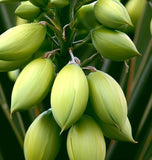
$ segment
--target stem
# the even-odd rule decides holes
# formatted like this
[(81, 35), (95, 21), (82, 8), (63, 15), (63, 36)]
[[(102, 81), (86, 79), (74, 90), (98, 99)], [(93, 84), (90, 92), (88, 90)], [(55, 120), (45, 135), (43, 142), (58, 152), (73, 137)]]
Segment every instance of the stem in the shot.
[(50, 38), (57, 48), (58, 47), (60, 46), (56, 40), (47, 32), (48, 37)]
[(75, 58), (72, 51), (72, 48), (69, 48), (69, 54), (70, 52), (71, 59), (70, 63), (76, 63), (75, 60)]
[[(23, 147), (23, 140), (20, 134), (12, 120), (10, 118), (9, 108), (6, 100), (5, 95), (2, 88), (1, 83), (0, 84), (0, 102), (2, 109), (10, 124), (18, 140), (21, 147)], [(23, 124), (21, 120), (20, 123), (22, 123)]]
[(91, 36), (90, 32), (84, 39), (77, 41), (73, 42), (72, 44), (74, 45), (74, 49), (76, 49), (82, 46), (86, 43), (91, 39), (91, 38), (90, 34)]
[(50, 56), (55, 55), (55, 52), (60, 51), (59, 47), (58, 49), (55, 49), (51, 51), (45, 53), (43, 57), (44, 58), (50, 58)]
[(88, 66), (86, 67), (82, 67), (82, 69), (86, 69), (92, 71), (92, 72), (96, 72), (98, 70), (94, 67), (92, 66)]
[(37, 104), (34, 108), (36, 117), (40, 115), (40, 114)]
[(74, 0), (71, 5), (70, 10), (70, 20), (71, 18), (70, 24), (70, 28), (72, 28), (73, 27), (74, 19), (75, 7), (77, 3), (78, 0)]
[(63, 28), (63, 30), (62, 37), (64, 41), (66, 41), (65, 34), (65, 29), (71, 24), (66, 24)]
[(86, 66), (89, 62), (93, 61), (95, 57), (99, 55), (100, 54), (96, 53), (94, 54), (90, 57), (86, 59), (81, 63), (81, 67)]
[(55, 27), (59, 32), (61, 32), (60, 28), (57, 23), (48, 16), (47, 15), (46, 13), (45, 16)]

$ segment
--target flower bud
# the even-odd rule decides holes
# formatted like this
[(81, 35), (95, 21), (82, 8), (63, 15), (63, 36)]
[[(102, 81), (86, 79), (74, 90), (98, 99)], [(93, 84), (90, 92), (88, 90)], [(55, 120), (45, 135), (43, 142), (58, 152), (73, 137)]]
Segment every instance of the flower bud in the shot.
[(53, 114), (58, 124), (62, 129), (62, 131), (68, 128), (80, 118), (84, 111), (86, 107), (88, 99), (88, 83), (85, 75), (81, 68), (76, 64), (68, 64), (60, 71), (55, 80), (52, 88), (51, 97), (51, 105)]
[(44, 39), (46, 34), (46, 30), (45, 26), (37, 23), (32, 23), (30, 24), (25, 24), (19, 25), (10, 29), (3, 33), (0, 37), (0, 59), (3, 60), (17, 60), (27, 58), (31, 56), (36, 50), (38, 50), (42, 43)]
[(23, 2), (19, 5), (15, 11), (15, 14), (20, 17), (24, 19), (31, 20), (31, 21), (38, 17), (39, 16), (41, 12), (40, 8), (37, 7), (30, 2), (28, 0), (27, 2)]
[(102, 132), (100, 128), (92, 118), (88, 116), (83, 116), (78, 122), (71, 127), (68, 133), (67, 142), (67, 147), (68, 155), (70, 160), (104, 160), (105, 158), (106, 150), (105, 141)]
[(14, 82), (15, 82), (19, 74), (19, 69), (15, 69), (17, 70), (9, 71), (8, 74), (9, 79), (13, 81)]
[(0, 60), (0, 72), (5, 72), (14, 70), (18, 68), (22, 67), (30, 61), (30, 58), (25, 59), (16, 61), (10, 61)]
[(28, 129), (24, 140), (24, 151), (25, 159), (28, 160), (54, 160), (56, 157), (58, 153), (60, 147), (60, 143), (61, 139), (59, 132), (59, 128), (54, 119), (52, 115), (52, 114), (51, 110), (47, 110), (39, 115), (33, 122)]
[(139, 18), (140, 18), (141, 15), (143, 10), (146, 3), (146, 0), (139, 0), (141, 1), (137, 0), (129, 0), (126, 4), (126, 8), (130, 16), (133, 23), (133, 25), (135, 25), (136, 27)]
[(132, 136), (132, 132), (131, 125), (129, 121), (128, 117), (127, 117), (124, 124), (121, 129), (117, 128), (115, 125), (107, 124), (100, 120), (98, 122), (101, 127), (102, 131), (104, 135), (105, 136), (111, 139), (113, 139), (121, 141), (128, 141), (130, 142), (137, 143), (133, 138)]
[(131, 21), (128, 13), (125, 7), (117, 0), (98, 0), (96, 4), (95, 5), (94, 9), (95, 15), (98, 21), (102, 24), (107, 27), (116, 29), (123, 28), (123, 26), (126, 26), (126, 24), (132, 26), (132, 22)]
[(134, 44), (127, 34), (124, 33), (119, 31), (113, 30), (111, 30), (102, 26), (92, 30), (91, 36), (93, 44), (97, 51), (104, 57), (114, 61), (123, 61), (127, 59), (131, 58), (135, 56), (140, 55), (136, 48)]
[(47, 4), (51, 7), (60, 8), (62, 8), (66, 6), (69, 4), (69, 0), (50, 0), (49, 4)]
[(11, 113), (13, 113), (15, 111), (28, 109), (32, 107), (42, 101), (48, 92), (50, 88), (52, 81), (54, 77), (54, 69), (52, 61), (49, 59), (44, 59), (40, 58), (32, 61), (25, 67), (19, 75), (14, 85), (12, 93), (11, 102)]
[(98, 26), (99, 24), (95, 17), (94, 12), (94, 3), (90, 3), (92, 4), (85, 5), (81, 7), (78, 11), (76, 15), (77, 21), (77, 27), (80, 29), (87, 29), (89, 30)]
[(93, 72), (88, 75), (89, 90), (92, 106), (95, 112), (100, 119), (105, 123), (111, 125), (115, 125), (117, 128), (122, 129), (126, 119), (127, 115), (127, 103), (123, 92), (121, 88), (117, 82), (109, 75), (101, 71), (95, 71), (97, 72)]
[(49, 0), (29, 0), (30, 2), (36, 6), (40, 7), (41, 8), (46, 8), (47, 4), (48, 6)]

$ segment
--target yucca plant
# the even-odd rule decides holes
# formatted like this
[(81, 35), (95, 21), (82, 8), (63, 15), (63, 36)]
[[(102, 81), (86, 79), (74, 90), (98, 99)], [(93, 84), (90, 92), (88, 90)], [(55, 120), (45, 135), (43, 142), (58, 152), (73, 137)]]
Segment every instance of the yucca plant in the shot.
[(34, 0), (25, 1), (17, 0), (0, 0), (0, 111), (0, 160), (39, 160), (51, 159), (62, 160), (72, 159), (95, 160), (101, 159), (112, 160), (151, 160), (152, 156), (151, 152), (152, 148), (152, 122), (151, 118), (152, 112), (152, 0), (113, 0)]

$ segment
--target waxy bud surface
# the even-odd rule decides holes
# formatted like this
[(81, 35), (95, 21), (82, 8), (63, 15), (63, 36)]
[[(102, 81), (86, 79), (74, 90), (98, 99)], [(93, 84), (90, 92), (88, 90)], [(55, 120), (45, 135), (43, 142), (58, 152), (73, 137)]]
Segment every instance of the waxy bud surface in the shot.
[(0, 36), (0, 59), (3, 60), (19, 60), (30, 57), (34, 53), (38, 50), (42, 43), (45, 37), (46, 33), (46, 27), (43, 25), (36, 23), (31, 23), (29, 24), (24, 24), (16, 26), (12, 28), (11, 28), (2, 34)]
[(14, 70), (23, 66), (30, 61), (30, 58), (27, 58), (29, 59), (25, 59), (16, 61), (10, 61), (0, 60), (0, 72), (5, 72)]
[(41, 12), (40, 8), (39, 8), (31, 3), (32, 2), (26, 1), (28, 2), (23, 2), (19, 5), (15, 11), (15, 14), (20, 17), (24, 19), (31, 20), (33, 20), (39, 16)]
[(91, 102), (92, 102), (92, 106), (95, 112), (100, 119), (105, 123), (110, 125), (114, 125), (118, 128), (121, 129), (123, 126), (126, 120), (127, 114), (127, 104), (126, 99), (122, 90), (118, 83), (110, 76), (107, 74), (101, 71), (95, 71), (97, 72), (93, 72), (88, 75), (89, 90)]
[(69, 0), (50, 0), (49, 4), (47, 4), (51, 7), (60, 8), (62, 8), (66, 6), (69, 4)]
[(68, 128), (80, 118), (84, 111), (86, 107), (88, 99), (88, 83), (85, 75), (81, 68), (76, 64), (68, 64), (59, 72), (55, 80), (52, 88), (51, 97), (51, 105), (53, 114), (57, 122), (62, 129), (62, 131)]
[(111, 30), (102, 26), (92, 30), (91, 35), (92, 41), (94, 46), (99, 53), (104, 57), (114, 61), (123, 61), (127, 59), (131, 58), (135, 56), (140, 55), (131, 39), (130, 39), (128, 35), (122, 32), (114, 30)]
[(100, 120), (98, 121), (100, 126), (101, 126), (102, 131), (104, 135), (105, 136), (111, 139), (113, 139), (121, 141), (126, 141), (134, 143), (135, 143), (137, 142), (133, 139), (132, 134), (132, 130), (131, 125), (129, 121), (128, 117), (127, 117), (124, 124), (121, 129), (118, 128), (114, 125), (109, 124), (105, 123), (104, 122)]
[(52, 62), (50, 59), (46, 59), (40, 58), (32, 61), (25, 67), (19, 75), (14, 85), (12, 93), (11, 102), (11, 113), (15, 111), (23, 110), (28, 109), (41, 102), (48, 92), (50, 88), (52, 82), (54, 78), (54, 67)]
[(125, 29), (127, 24), (128, 26), (128, 24), (132, 26), (132, 23), (128, 13), (125, 7), (117, 0), (98, 0), (96, 4), (95, 5), (94, 9), (95, 15), (98, 21), (102, 24), (107, 27), (116, 29), (123, 28), (124, 25)]
[(104, 160), (105, 158), (106, 149), (105, 142), (102, 132), (100, 128), (96, 123), (91, 117), (84, 115), (86, 116), (82, 116), (80, 120), (75, 124), (71, 127), (68, 133), (67, 142), (67, 149), (69, 157), (70, 160)]
[(59, 132), (60, 128), (59, 127), (56, 123), (53, 117), (51, 110), (47, 110), (39, 115), (33, 122), (28, 129), (24, 140), (24, 151), (25, 159), (28, 160), (55, 160), (56, 157), (60, 147), (60, 143), (61, 139)]

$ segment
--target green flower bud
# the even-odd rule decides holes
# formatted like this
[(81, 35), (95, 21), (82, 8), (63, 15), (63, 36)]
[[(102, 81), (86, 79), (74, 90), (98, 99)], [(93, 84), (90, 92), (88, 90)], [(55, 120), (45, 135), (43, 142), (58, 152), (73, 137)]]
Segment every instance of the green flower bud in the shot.
[(122, 90), (118, 83), (109, 75), (101, 71), (95, 71), (97, 72), (93, 72), (88, 75), (89, 91), (93, 109), (99, 118), (105, 123), (111, 125), (115, 125), (117, 128), (122, 129), (126, 119), (127, 115), (127, 104), (126, 99)]
[(86, 107), (88, 99), (88, 83), (85, 75), (81, 68), (76, 64), (68, 64), (60, 71), (55, 80), (52, 88), (51, 97), (51, 105), (53, 114), (57, 122), (62, 129), (63, 132), (63, 130), (68, 128), (80, 118), (84, 111)]
[(41, 8), (46, 8), (47, 4), (48, 6), (49, 0), (29, 0), (30, 2), (36, 6), (40, 7)]
[(15, 11), (15, 14), (20, 17), (24, 19), (31, 20), (31, 21), (38, 17), (39, 16), (41, 12), (40, 8), (37, 7), (30, 2), (28, 0), (27, 2), (23, 2), (19, 5)]
[(0, 3), (14, 3), (19, 2), (26, 1), (28, 0), (0, 0)]
[(17, 16), (16, 17), (16, 26), (19, 25), (28, 23), (28, 20), (21, 18)]
[(116, 29), (123, 28), (123, 26), (130, 25), (132, 26), (132, 22), (131, 21), (128, 13), (125, 7), (117, 0), (98, 0), (96, 4), (95, 5), (94, 9), (95, 15), (98, 21), (105, 26)]
[(49, 5), (50, 7), (61, 8), (62, 8), (68, 5), (69, 4), (69, 0), (50, 0)]
[(81, 7), (78, 11), (76, 15), (77, 21), (77, 27), (80, 29), (87, 29), (89, 30), (98, 26), (99, 24), (95, 17), (94, 12), (94, 3), (90, 3), (92, 4), (85, 5)]
[(105, 141), (102, 132), (100, 128), (92, 118), (88, 116), (83, 116), (79, 121), (70, 128), (67, 139), (67, 149), (69, 157), (70, 160), (104, 160), (105, 158), (106, 150)]
[(26, 59), (15, 61), (10, 61), (0, 60), (0, 72), (4, 72), (11, 71), (24, 66), (25, 65), (30, 61), (30, 58), (27, 59)]
[(36, 50), (38, 50), (42, 43), (45, 37), (46, 33), (46, 27), (43, 25), (36, 23), (32, 23), (30, 24), (25, 24), (19, 25), (8, 30), (1, 35), (0, 36), (0, 59), (3, 60), (17, 60), (27, 58), (31, 56)]
[(126, 8), (129, 14), (134, 25), (136, 26), (139, 18), (140, 18), (141, 15), (143, 10), (146, 3), (146, 0), (139, 0), (141, 1), (137, 0), (129, 0), (126, 4)]
[(131, 39), (124, 33), (119, 31), (113, 30), (111, 30), (102, 26), (97, 28), (93, 30), (92, 31), (91, 36), (93, 44), (96, 49), (100, 54), (106, 58), (107, 58), (114, 61), (123, 61), (127, 59), (131, 58), (135, 56), (140, 55)]
[(133, 139), (132, 134), (132, 132), (131, 125), (129, 121), (128, 117), (127, 117), (124, 124), (121, 129), (117, 128), (115, 125), (107, 124), (100, 120), (98, 121), (100, 126), (101, 126), (102, 131), (104, 135), (105, 136), (111, 139), (113, 139), (121, 141), (127, 141), (135, 143), (138, 143)]
[(19, 75), (14, 85), (12, 93), (11, 102), (11, 113), (13, 113), (15, 111), (28, 109), (41, 102), (48, 92), (50, 88), (52, 80), (53, 80), (54, 76), (54, 69), (52, 61), (49, 59), (44, 59), (40, 58), (32, 61), (25, 67)]
[(26, 135), (25, 134), (24, 147), (24, 151), (25, 159), (28, 160), (54, 160), (56, 157), (58, 153), (60, 147), (60, 143), (61, 139), (59, 132), (59, 128), (54, 119), (52, 115), (52, 114), (51, 110), (47, 110), (39, 115), (33, 122), (28, 129)]
[(15, 69), (17, 70), (9, 71), (8, 74), (9, 79), (13, 81), (14, 82), (15, 82), (19, 74), (19, 69)]

